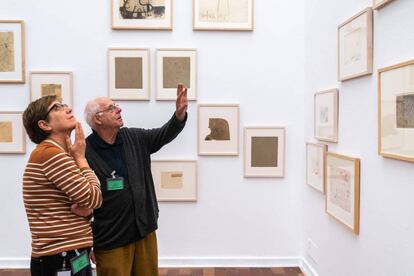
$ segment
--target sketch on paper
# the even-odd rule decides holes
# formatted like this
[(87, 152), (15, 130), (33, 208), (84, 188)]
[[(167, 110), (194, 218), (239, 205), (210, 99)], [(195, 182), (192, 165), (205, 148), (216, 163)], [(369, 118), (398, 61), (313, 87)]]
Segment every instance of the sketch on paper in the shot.
[(152, 19), (152, 20), (157, 19), (164, 19), (165, 15), (165, 0), (118, 0), (119, 12), (119, 19), (139, 19), (143, 20)]
[(310, 156), (309, 165), (310, 163), (310, 174), (316, 177), (322, 177), (323, 169), (320, 162), (321, 161), (319, 157), (318, 150), (319, 149), (315, 148), (314, 147), (313, 152)]
[(360, 61), (362, 57), (361, 55), (362, 53), (362, 49), (363, 33), (362, 28), (357, 28), (345, 34), (344, 39), (344, 61), (345, 65), (349, 65)]
[(228, 121), (222, 118), (209, 118), (209, 124), (210, 134), (207, 135), (204, 140), (207, 141), (217, 140), (220, 141), (230, 140), (230, 134), (229, 125)]
[(143, 89), (143, 61), (141, 57), (115, 57), (115, 89)]
[(278, 167), (278, 137), (254, 137), (253, 135), (251, 142), (251, 167)]
[(0, 142), (3, 143), (12, 143), (13, 141), (13, 135), (12, 122), (8, 121), (0, 121)]
[(163, 88), (176, 88), (179, 83), (181, 83), (190, 90), (191, 76), (191, 57), (163, 57)]
[(347, 212), (351, 212), (351, 173), (345, 169), (333, 166), (329, 166), (329, 179), (330, 191), (329, 198), (331, 203), (339, 207)]
[(164, 172), (161, 172), (161, 188), (166, 189), (182, 189), (183, 187), (183, 172), (179, 171), (168, 171)]
[(58, 99), (62, 99), (62, 85), (60, 84), (41, 84), (41, 97), (46, 96), (55, 95)]
[(396, 114), (397, 128), (414, 128), (414, 93), (410, 94), (398, 95), (396, 98)]
[(199, 0), (199, 17), (201, 22), (210, 22), (231, 23), (235, 23), (248, 22), (248, 0)]
[(0, 32), (0, 72), (11, 72), (15, 71), (14, 56), (14, 39), (13, 32)]
[(320, 123), (323, 124), (327, 124), (329, 121), (329, 107), (327, 106), (321, 106), (320, 109), (320, 114), (319, 119), (320, 117)]

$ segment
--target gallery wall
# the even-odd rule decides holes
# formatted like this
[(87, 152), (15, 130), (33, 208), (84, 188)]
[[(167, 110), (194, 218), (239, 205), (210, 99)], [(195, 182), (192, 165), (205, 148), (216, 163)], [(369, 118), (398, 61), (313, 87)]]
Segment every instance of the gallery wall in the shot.
[(305, 42), (305, 141), (313, 141), (313, 96), (315, 92), (333, 88), (339, 88), (339, 136), (337, 144), (328, 143), (329, 151), (336, 152), (360, 158), (361, 162), (360, 193), (360, 234), (356, 235), (342, 224), (326, 214), (323, 194), (309, 187), (304, 187), (304, 230), (302, 255), (320, 276), (335, 275), (339, 276), (380, 275), (414, 275), (414, 265), (412, 261), (414, 243), (413, 235), (414, 225), (413, 199), (414, 189), (413, 163), (380, 157), (377, 153), (378, 138), (377, 129), (377, 69), (414, 59), (414, 38), (413, 33), (414, 19), (411, 14), (414, 9), (414, 2), (410, 0), (396, 0), (374, 12), (374, 74), (342, 82), (337, 82), (337, 26), (372, 4), (371, 0), (316, 0), (305, 2)]

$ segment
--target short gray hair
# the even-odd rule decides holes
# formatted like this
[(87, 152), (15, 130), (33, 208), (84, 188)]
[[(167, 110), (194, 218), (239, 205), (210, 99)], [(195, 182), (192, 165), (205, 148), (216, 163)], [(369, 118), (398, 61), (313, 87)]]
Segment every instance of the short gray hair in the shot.
[(96, 130), (96, 126), (94, 121), (93, 119), (97, 112), (98, 114), (100, 107), (100, 106), (99, 102), (103, 99), (105, 98), (103, 97), (98, 97), (88, 102), (85, 108), (84, 113), (84, 117), (88, 125), (94, 130)]

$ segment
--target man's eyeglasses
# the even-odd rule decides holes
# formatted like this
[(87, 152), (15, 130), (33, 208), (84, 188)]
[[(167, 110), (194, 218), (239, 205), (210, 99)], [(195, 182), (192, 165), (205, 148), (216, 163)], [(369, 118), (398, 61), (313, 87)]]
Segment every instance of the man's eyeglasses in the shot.
[(107, 112), (112, 113), (117, 110), (120, 109), (119, 105), (115, 103), (110, 105), (105, 109), (101, 110), (95, 113), (96, 114)]
[(44, 120), (46, 120), (48, 116), (51, 111), (60, 111), (64, 109), (70, 107), (66, 104), (58, 103), (55, 103), (47, 112), (44, 118), (46, 119)]

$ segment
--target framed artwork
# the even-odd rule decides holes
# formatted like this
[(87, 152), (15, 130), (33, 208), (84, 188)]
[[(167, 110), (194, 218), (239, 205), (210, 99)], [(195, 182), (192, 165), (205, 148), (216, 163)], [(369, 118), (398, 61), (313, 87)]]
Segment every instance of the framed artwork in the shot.
[(342, 24), (338, 28), (338, 77), (340, 81), (347, 80), (366, 75), (372, 74), (373, 62), (373, 13), (371, 8), (367, 8)]
[(359, 234), (359, 208), (360, 174), (360, 161), (358, 158), (354, 158), (334, 153), (328, 152), (326, 155), (326, 164), (325, 168), (326, 186), (325, 204), (326, 212), (333, 217), (344, 224), (356, 234)]
[(234, 104), (232, 105), (212, 105), (204, 104), (198, 106), (198, 155), (239, 155), (239, 105)]
[(172, 30), (173, 14), (173, 9), (172, 0), (144, 0), (146, 1), (138, 0), (112, 0), (112, 29), (130, 29), (153, 30)]
[(151, 166), (155, 189), (158, 201), (197, 201), (197, 162), (193, 160), (158, 160), (156, 161), (152, 161)]
[(59, 100), (60, 98), (62, 102), (67, 104), (73, 108), (73, 76), (72, 72), (54, 71), (31, 71), (30, 74), (30, 85), (31, 101), (33, 101), (44, 96), (52, 95), (56, 95)]
[(20, 20), (0, 20), (0, 83), (25, 83), (25, 34), (24, 21)]
[(177, 85), (181, 82), (187, 89), (187, 94), (188, 100), (196, 100), (197, 96), (196, 90), (197, 80), (197, 49), (157, 49), (156, 55), (157, 75), (157, 100), (176, 100), (177, 94)]
[(244, 177), (284, 177), (285, 149), (285, 127), (246, 127), (244, 130)]
[(414, 60), (383, 68), (378, 70), (378, 152), (381, 156), (385, 157), (414, 162), (414, 70)]
[(384, 6), (394, 0), (373, 0), (373, 8), (376, 9), (382, 8)]
[(316, 139), (323, 141), (332, 142), (336, 143), (338, 140), (338, 89), (331, 89), (324, 91), (315, 93), (314, 98), (314, 134)]
[(150, 53), (149, 49), (109, 49), (108, 53), (109, 65), (109, 98), (116, 100), (150, 100)]
[(193, 0), (193, 30), (208, 30), (231, 31), (253, 31), (254, 19), (254, 0)]
[(323, 193), (325, 189), (324, 180), (325, 180), (324, 175), (325, 155), (327, 151), (327, 145), (307, 142), (306, 145), (306, 183), (310, 186)]
[(25, 153), (26, 140), (25, 139), (25, 133), (22, 122), (22, 112), (0, 112), (0, 153)]

